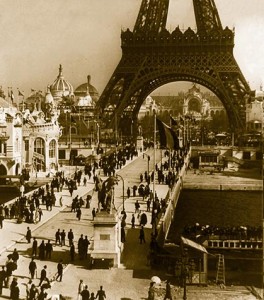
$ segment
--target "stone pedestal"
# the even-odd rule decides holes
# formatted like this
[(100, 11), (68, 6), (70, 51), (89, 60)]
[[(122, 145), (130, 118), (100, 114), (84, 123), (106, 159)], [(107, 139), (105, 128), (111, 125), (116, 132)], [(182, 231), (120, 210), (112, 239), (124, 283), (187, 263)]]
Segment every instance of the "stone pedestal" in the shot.
[(143, 144), (143, 137), (141, 136), (137, 136), (137, 142), (136, 146), (138, 151), (143, 152), (144, 147)]
[(119, 267), (120, 263), (121, 242), (120, 239), (120, 226), (117, 214), (110, 214), (104, 211), (100, 211), (102, 212), (97, 213), (93, 223), (94, 227), (94, 243), (93, 248), (90, 254), (94, 262), (105, 266), (107, 263), (109, 267)]

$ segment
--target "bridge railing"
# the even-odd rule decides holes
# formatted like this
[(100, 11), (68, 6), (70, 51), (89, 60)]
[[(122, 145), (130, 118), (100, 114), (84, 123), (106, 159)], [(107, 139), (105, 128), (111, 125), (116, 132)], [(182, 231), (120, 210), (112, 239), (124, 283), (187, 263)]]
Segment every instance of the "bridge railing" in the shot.
[(190, 158), (190, 154), (188, 153), (185, 158), (184, 163), (179, 173), (179, 175), (176, 182), (172, 188), (168, 190), (168, 192), (166, 198), (167, 205), (165, 213), (162, 215), (160, 219), (157, 227), (158, 235), (157, 239), (160, 245), (163, 245), (167, 237), (170, 227), (172, 221), (173, 221), (175, 209), (177, 205), (181, 190), (182, 190), (183, 184), (183, 179), (185, 175), (189, 164)]

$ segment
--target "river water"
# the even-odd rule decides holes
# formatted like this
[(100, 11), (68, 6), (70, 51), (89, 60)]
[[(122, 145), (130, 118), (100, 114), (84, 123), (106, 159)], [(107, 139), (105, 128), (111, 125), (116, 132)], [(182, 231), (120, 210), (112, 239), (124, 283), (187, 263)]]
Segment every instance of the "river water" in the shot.
[(201, 225), (232, 226), (261, 226), (262, 222), (262, 192), (248, 191), (215, 191), (193, 190), (182, 190), (175, 212), (175, 217), (170, 230), (169, 238), (174, 238), (180, 235), (183, 227), (186, 225), (193, 225), (198, 222)]

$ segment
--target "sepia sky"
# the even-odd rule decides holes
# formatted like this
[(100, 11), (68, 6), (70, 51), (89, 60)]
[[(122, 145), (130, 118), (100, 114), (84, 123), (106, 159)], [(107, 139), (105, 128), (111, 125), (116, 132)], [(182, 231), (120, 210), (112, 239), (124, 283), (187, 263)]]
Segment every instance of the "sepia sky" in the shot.
[[(8, 87), (13, 87), (14, 92), (18, 87), (28, 95), (31, 89), (46, 90), (47, 85), (52, 83), (58, 75), (59, 64), (62, 64), (64, 76), (75, 88), (86, 81), (87, 75), (91, 75), (91, 82), (101, 94), (121, 57), (120, 38), (121, 29), (133, 29), (142, 0), (0, 0), (0, 31), (1, 35), (0, 58), (0, 84), (6, 92)], [(235, 44), (234, 55), (245, 77), (252, 89), (259, 89), (261, 83), (264, 83), (264, 9), (263, 0), (215, 0), (223, 27), (227, 26), (231, 28), (235, 27)], [(178, 24), (182, 30), (190, 27), (195, 28), (194, 15), (192, 4), (192, 0), (170, 0), (170, 4), (167, 28), (172, 31)]]

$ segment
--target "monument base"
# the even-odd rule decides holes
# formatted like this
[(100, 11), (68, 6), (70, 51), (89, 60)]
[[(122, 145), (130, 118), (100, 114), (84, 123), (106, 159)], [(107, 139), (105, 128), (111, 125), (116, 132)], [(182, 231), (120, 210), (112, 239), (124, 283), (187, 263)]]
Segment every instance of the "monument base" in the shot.
[(118, 218), (117, 214), (109, 213), (102, 211), (97, 213), (95, 218), (93, 222), (94, 230), (94, 243), (90, 253), (92, 261), (94, 266), (102, 266), (103, 269), (107, 264), (109, 268), (114, 267), (119, 267), (120, 263), (121, 244), (120, 237), (120, 222)]

